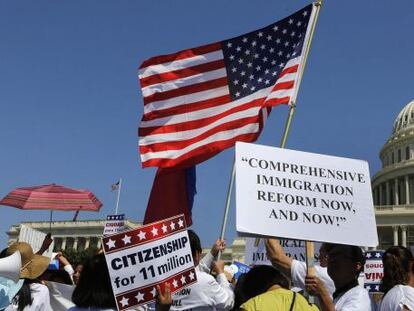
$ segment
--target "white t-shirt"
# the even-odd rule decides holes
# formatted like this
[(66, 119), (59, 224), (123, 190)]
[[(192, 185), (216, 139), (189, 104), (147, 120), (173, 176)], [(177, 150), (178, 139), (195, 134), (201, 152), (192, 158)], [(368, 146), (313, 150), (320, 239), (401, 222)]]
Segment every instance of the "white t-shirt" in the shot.
[(234, 292), (224, 273), (219, 274), (216, 279), (208, 273), (210, 271), (214, 258), (209, 252), (205, 257), (202, 258), (196, 269), (197, 282), (190, 286), (181, 290), (173, 295), (173, 303), (170, 309), (172, 311), (184, 310), (191, 309), (192, 311), (215, 310), (221, 310), (226, 311), (231, 309), (234, 304)]
[[(291, 271), (291, 277), (293, 286), (298, 288), (305, 289), (305, 279), (307, 272), (306, 262), (299, 261), (294, 259), (292, 262)], [(335, 286), (332, 279), (329, 276), (327, 272), (327, 268), (319, 266), (320, 265), (315, 265), (315, 272), (317, 277), (325, 284), (326, 288), (331, 296), (335, 290)]]
[(411, 286), (403, 285), (397, 285), (387, 292), (387, 294), (383, 298), (381, 304), (380, 311), (398, 311), (403, 310), (403, 305), (407, 306), (409, 309), (414, 311), (414, 290)]
[(49, 289), (50, 297), (50, 304), (53, 310), (54, 311), (66, 311), (71, 307), (75, 306), (71, 299), (75, 286), (54, 282), (47, 282), (46, 285)]
[(224, 310), (222, 311), (230, 310), (234, 304), (234, 294), (228, 281), (223, 273), (217, 276), (217, 282), (214, 277), (203, 271), (196, 270), (197, 282), (190, 286), (181, 290), (173, 295), (173, 302), (170, 310), (185, 310), (190, 309), (194, 311), (211, 310)]
[[(22, 310), (25, 311), (53, 311), (50, 305), (50, 301), (49, 292), (48, 288), (44, 285), (39, 283), (32, 283), (30, 285), (32, 300), (32, 304), (27, 306)], [(4, 311), (14, 311), (18, 309), (18, 305), (13, 303), (11, 305), (7, 307)]]
[(362, 286), (358, 285), (350, 289), (340, 296), (333, 300), (335, 307), (336, 311), (372, 311), (371, 300), (368, 292)]

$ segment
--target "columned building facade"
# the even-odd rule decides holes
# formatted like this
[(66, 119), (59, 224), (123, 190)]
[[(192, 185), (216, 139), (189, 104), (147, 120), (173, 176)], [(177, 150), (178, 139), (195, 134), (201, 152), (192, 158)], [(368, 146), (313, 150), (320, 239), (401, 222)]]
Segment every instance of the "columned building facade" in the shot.
[[(51, 231), (55, 243), (54, 246), (54, 251), (71, 249), (79, 251), (90, 248), (101, 248), (101, 239), (105, 224), (105, 220), (80, 220), (78, 221), (52, 221), (52, 223), (45, 221), (22, 222), (21, 224), (12, 225), (7, 233), (9, 237), (9, 244), (16, 242), (18, 239), (22, 225), (24, 225), (44, 233)], [(132, 220), (125, 220), (125, 229), (133, 229), (142, 226), (141, 223), (130, 221)]]
[(398, 245), (407, 246), (414, 245), (414, 100), (403, 108), (395, 120), (392, 133), (380, 151), (380, 157), (382, 164), (382, 169), (373, 176), (372, 181), (372, 187), (373, 195), (379, 239), (380, 244), (379, 248), (385, 249), (393, 245)]

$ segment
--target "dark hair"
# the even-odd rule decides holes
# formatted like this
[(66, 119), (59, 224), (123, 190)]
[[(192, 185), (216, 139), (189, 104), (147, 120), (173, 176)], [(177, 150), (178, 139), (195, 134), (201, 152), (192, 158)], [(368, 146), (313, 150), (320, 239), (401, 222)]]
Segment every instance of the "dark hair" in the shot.
[(200, 240), (198, 236), (194, 231), (190, 229), (188, 232), (190, 243), (190, 245), (193, 257), (194, 258), (197, 253), (202, 253), (202, 249)]
[(79, 307), (87, 308), (91, 307), (98, 308), (112, 308), (116, 309), (116, 303), (112, 291), (110, 278), (107, 266), (105, 261), (104, 254), (99, 254), (93, 256), (87, 260), (84, 264), (81, 276), (80, 277), (79, 282), (75, 288), (72, 297), (72, 301)]
[(350, 245), (338, 244), (331, 244), (331, 245), (328, 249), (328, 256), (330, 256), (334, 253), (340, 253), (351, 260), (355, 263), (357, 263), (357, 262), (361, 263), (361, 269), (356, 273), (358, 274), (363, 270), (365, 262), (365, 258), (364, 254), (362, 250), (359, 246)]
[(382, 259), (383, 263), (384, 273), (380, 286), (380, 291), (386, 293), (394, 286), (400, 284), (406, 284), (408, 280), (408, 274), (410, 271), (410, 266), (414, 259), (412, 254), (407, 248), (400, 246), (393, 246), (388, 248), (384, 254)]
[(22, 286), (16, 295), (13, 299), (15, 304), (16, 302), (18, 307), (16, 311), (22, 311), (26, 308), (24, 307), (31, 305), (33, 301), (33, 297), (32, 299), (30, 284), (35, 282), (34, 280), (24, 279), (24, 282)]
[(64, 270), (62, 269), (58, 269), (60, 270), (47, 270), (41, 275), (40, 279), (43, 281), (50, 281), (69, 285), (73, 285), (74, 284), (69, 274)]
[(285, 289), (289, 289), (289, 281), (279, 270), (272, 266), (266, 265), (259, 265), (254, 267), (246, 274), (240, 279), (236, 285), (235, 294), (235, 308), (237, 308), (249, 299), (266, 292), (268, 289), (274, 285), (278, 285)]

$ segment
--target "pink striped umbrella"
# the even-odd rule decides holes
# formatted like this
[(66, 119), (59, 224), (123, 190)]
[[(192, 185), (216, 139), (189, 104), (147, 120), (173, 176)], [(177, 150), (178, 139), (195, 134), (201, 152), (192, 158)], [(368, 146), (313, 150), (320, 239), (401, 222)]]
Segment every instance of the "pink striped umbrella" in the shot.
[(54, 184), (37, 186), (17, 188), (13, 190), (0, 201), (0, 205), (5, 205), (15, 207), (21, 209), (52, 210), (60, 210), (71, 211), (75, 210), (90, 211), (97, 211), (101, 208), (102, 204), (91, 191), (80, 189), (76, 189)]

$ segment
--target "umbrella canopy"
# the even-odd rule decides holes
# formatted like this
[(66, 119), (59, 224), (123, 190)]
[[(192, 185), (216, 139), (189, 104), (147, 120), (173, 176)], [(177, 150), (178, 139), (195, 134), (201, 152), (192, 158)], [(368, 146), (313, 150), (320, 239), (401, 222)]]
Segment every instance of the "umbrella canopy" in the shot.
[(101, 208), (102, 204), (91, 191), (80, 189), (76, 189), (54, 184), (37, 186), (17, 188), (13, 190), (0, 201), (0, 205), (5, 205), (15, 207), (21, 209), (52, 210), (60, 210), (71, 211), (76, 210), (93, 211), (97, 211)]

